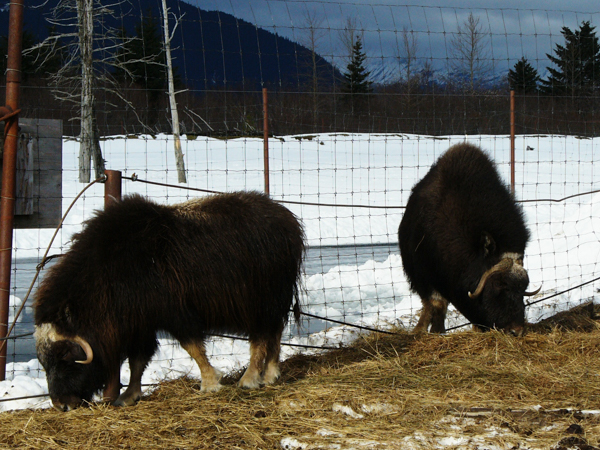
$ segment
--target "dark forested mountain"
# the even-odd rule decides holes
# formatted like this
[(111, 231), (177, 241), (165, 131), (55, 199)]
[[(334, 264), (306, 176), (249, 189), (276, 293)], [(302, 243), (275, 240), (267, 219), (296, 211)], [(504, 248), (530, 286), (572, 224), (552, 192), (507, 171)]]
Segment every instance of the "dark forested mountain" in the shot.
[[(172, 51), (179, 78), (188, 87), (194, 89), (255, 89), (261, 86), (303, 90), (313, 84), (313, 59), (309, 49), (278, 35), (257, 27), (250, 23), (223, 12), (203, 10), (179, 0), (166, 0), (171, 12), (182, 18), (173, 38)], [(116, 18), (103, 16), (104, 25), (119, 30), (124, 29), (129, 36), (134, 36), (143, 16), (153, 15), (158, 22), (162, 24), (162, 10), (160, 0), (130, 0), (119, 4), (112, 3)], [(50, 25), (46, 19), (56, 7), (58, 0), (49, 0), (42, 5), (42, 0), (36, 0), (27, 3), (24, 18), (24, 28), (40, 40), (49, 35)], [(317, 75), (321, 89), (331, 86), (339, 76), (338, 70), (318, 55), (316, 62)], [(8, 35), (8, 2), (0, 10), (0, 36)], [(55, 33), (66, 33), (73, 30), (57, 27)], [(170, 26), (175, 24), (171, 19)]]

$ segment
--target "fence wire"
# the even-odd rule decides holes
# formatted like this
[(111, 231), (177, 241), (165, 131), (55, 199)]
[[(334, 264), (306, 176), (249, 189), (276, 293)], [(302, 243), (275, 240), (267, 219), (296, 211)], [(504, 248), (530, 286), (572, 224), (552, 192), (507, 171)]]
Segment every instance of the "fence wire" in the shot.
[[(284, 356), (347, 344), (362, 330), (389, 330), (393, 325), (409, 329), (415, 324), (420, 302), (410, 291), (403, 273), (397, 242), (397, 231), (411, 188), (449, 146), (466, 140), (481, 146), (495, 160), (503, 178), (509, 180), (510, 131), (509, 74), (524, 57), (539, 77), (535, 89), (516, 92), (516, 193), (532, 235), (525, 262), (532, 285), (543, 287), (528, 309), (528, 320), (534, 321), (597, 298), (598, 257), (600, 253), (597, 162), (599, 126), (598, 78), (564, 91), (543, 89), (557, 45), (565, 45), (563, 26), (573, 30), (598, 20), (598, 12), (527, 9), (438, 7), (315, 0), (252, 0), (245, 2), (202, 2), (202, 9), (178, 1), (171, 4), (178, 107), (187, 184), (178, 183), (174, 148), (176, 143), (166, 84), (152, 85), (148, 81), (167, 79), (163, 62), (128, 66), (132, 74), (98, 63), (95, 108), (102, 156), (107, 168), (124, 172), (123, 194), (138, 193), (168, 205), (215, 192), (265, 189), (262, 88), (268, 88), (269, 193), (303, 220), (309, 244), (303, 271), (305, 316), (302, 327), (286, 329)], [(80, 126), (78, 108), (56, 99), (57, 89), (65, 83), (77, 92), (77, 74), (61, 80), (47, 77), (58, 69), (43, 65), (45, 73), (32, 70), (22, 84), (22, 117), (63, 120), (62, 205), (65, 210), (81, 189), (79, 174)], [(52, 229), (15, 230), (11, 291), (11, 322), (51, 239)], [(44, 377), (35, 359), (32, 308), (29, 300), (7, 344), (10, 376)], [(134, 37), (161, 17), (158, 1), (113, 5), (115, 17), (102, 22)], [(50, 250), (58, 255), (68, 251), (71, 237), (104, 202), (102, 186), (96, 186), (84, 194), (71, 211)], [(158, 378), (194, 372), (189, 357), (166, 337), (160, 337), (161, 349), (156, 356)], [(247, 343), (217, 336), (207, 348), (222, 369), (233, 370), (247, 362)], [(366, 90), (352, 90), (345, 77), (357, 40), (361, 40)], [(47, 8), (28, 9), (28, 30), (46, 30)], [(473, 61), (463, 53), (465, 32), (480, 39)], [(149, 40), (135, 40), (146, 57), (162, 54)], [(461, 327), (465, 320), (451, 309), (446, 327)], [(125, 41), (113, 48), (126, 48), (133, 62), (136, 48)], [(67, 34), (73, 25), (60, 25), (55, 32)], [(72, 43), (66, 37), (58, 41), (66, 51)]]

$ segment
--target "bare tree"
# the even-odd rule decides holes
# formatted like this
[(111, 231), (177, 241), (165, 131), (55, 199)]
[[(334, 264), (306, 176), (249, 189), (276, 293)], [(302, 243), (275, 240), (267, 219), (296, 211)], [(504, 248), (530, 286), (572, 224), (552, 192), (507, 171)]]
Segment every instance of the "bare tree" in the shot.
[(475, 17), (471, 12), (465, 21), (457, 26), (457, 32), (451, 37), (452, 50), (451, 69), (455, 72), (455, 76), (464, 80), (461, 84), (466, 83), (472, 92), (476, 87), (492, 70), (491, 60), (488, 47), (489, 43), (489, 35), (484, 32), (479, 17)]
[(95, 99), (93, 89), (94, 84), (93, 53), (93, 46), (94, 16), (92, 0), (76, 0), (77, 8), (79, 39), (79, 47), (81, 63), (81, 113), (80, 118), (81, 122), (79, 164), (79, 182), (86, 183), (90, 181), (91, 161), (93, 155), (95, 166), (96, 177), (100, 177), (104, 172), (105, 168), (100, 146), (94, 111), (95, 107)]
[(105, 165), (100, 146), (100, 138), (96, 120), (96, 98), (95, 93), (99, 89), (115, 94), (117, 98), (122, 98), (110, 72), (110, 68), (118, 65), (117, 53), (123, 46), (123, 39), (117, 31), (106, 27), (103, 16), (116, 14), (114, 10), (124, 2), (120, 1), (105, 7), (97, 0), (60, 0), (47, 21), (59, 30), (37, 46), (53, 50), (47, 53), (47, 58), (59, 52), (64, 56), (64, 62), (58, 71), (52, 75), (50, 80), (55, 98), (60, 101), (70, 103), (79, 111), (80, 131), (79, 182), (90, 182), (91, 163), (93, 159), (96, 178), (104, 173)]
[(303, 27), (305, 31), (305, 35), (302, 41), (303, 45), (309, 49), (311, 53), (311, 72), (310, 87), (312, 98), (313, 124), (316, 128), (318, 117), (318, 103), (319, 81), (319, 63), (321, 60), (317, 52), (321, 40), (326, 36), (327, 32), (323, 26), (324, 18), (318, 15), (315, 10), (307, 10), (304, 12), (303, 21)]
[(166, 59), (168, 82), (168, 91), (172, 123), (172, 130), (174, 142), (174, 149), (179, 183), (185, 183), (186, 179), (184, 159), (181, 145), (178, 113), (175, 88), (174, 84), (173, 67), (171, 55), (171, 49), (170, 45), (173, 35), (179, 23), (179, 19), (177, 18), (172, 34), (169, 29), (169, 8), (167, 7), (166, 0), (162, 0), (163, 19), (164, 44)]
[(416, 81), (416, 68), (418, 45), (417, 38), (413, 30), (408, 30), (405, 26), (401, 33), (402, 42), (398, 46), (398, 53), (397, 58), (400, 66), (401, 78), (405, 81), (408, 93), (411, 94), (412, 88)]

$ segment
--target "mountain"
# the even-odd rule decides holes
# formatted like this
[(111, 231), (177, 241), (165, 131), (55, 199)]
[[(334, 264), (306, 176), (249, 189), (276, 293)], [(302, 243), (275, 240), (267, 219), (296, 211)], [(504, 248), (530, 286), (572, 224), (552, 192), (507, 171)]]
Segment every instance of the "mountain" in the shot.
[[(170, 11), (182, 19), (174, 34), (171, 44), (174, 63), (181, 80), (191, 89), (255, 89), (266, 87), (301, 90), (310, 85), (312, 77), (312, 54), (309, 49), (286, 38), (270, 32), (229, 14), (217, 11), (207, 11), (179, 0), (166, 0)], [(111, 8), (117, 12), (116, 17), (103, 16), (104, 25), (119, 30), (124, 28), (129, 36), (135, 36), (135, 29), (143, 16), (152, 15), (161, 24), (162, 9), (160, 0), (131, 0), (126, 2), (112, 4)], [(36, 4), (27, 4), (24, 15), (24, 29), (32, 33), (37, 39), (42, 40), (49, 35), (50, 25), (46, 19), (56, 7), (60, 0), (35, 0)], [(317, 55), (317, 74), (322, 89), (333, 84), (340, 74), (334, 66)], [(0, 35), (8, 36), (8, 7), (0, 7)], [(58, 33), (74, 32), (73, 27), (55, 28)], [(170, 26), (174, 27), (174, 20), (170, 20)]]
[(396, 59), (388, 60), (390, 59), (373, 58), (367, 65), (367, 69), (370, 73), (369, 80), (373, 82), (376, 85), (384, 85), (398, 81), (400, 76), (399, 73), (398, 63)]

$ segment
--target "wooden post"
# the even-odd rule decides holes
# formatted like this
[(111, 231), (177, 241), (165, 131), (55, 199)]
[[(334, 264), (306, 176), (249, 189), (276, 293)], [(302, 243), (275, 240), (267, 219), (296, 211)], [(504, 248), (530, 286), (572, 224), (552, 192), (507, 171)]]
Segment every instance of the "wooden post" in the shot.
[(510, 92), (510, 136), (511, 168), (511, 192), (514, 196), (515, 192), (515, 99), (514, 92), (512, 89)]
[[(16, 180), (16, 159), (19, 134), (18, 113), (21, 77), (21, 58), (24, 0), (14, 0), (10, 1), (9, 20), (8, 54), (6, 76), (6, 106), (0, 109), (1, 120), (5, 122), (5, 139), (3, 155), (3, 165), (0, 206), (0, 338), (7, 338), (9, 311), (10, 286), (12, 255)], [(7, 348), (6, 341), (2, 340), (1, 344), (0, 357), (0, 381), (5, 381)]]
[(263, 88), (262, 92), (263, 94), (263, 130), (264, 152), (264, 172), (265, 188), (265, 192), (268, 196), (270, 193), (269, 168), (269, 159), (268, 136), (268, 121), (267, 98), (267, 88)]

